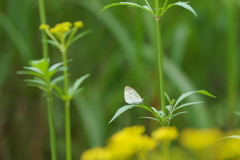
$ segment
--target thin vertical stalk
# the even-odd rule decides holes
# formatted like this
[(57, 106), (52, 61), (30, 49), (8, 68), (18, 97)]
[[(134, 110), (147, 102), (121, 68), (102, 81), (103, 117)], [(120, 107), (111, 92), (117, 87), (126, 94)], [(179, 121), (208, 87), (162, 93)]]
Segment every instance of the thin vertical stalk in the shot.
[(55, 128), (54, 118), (53, 114), (54, 116), (53, 105), (53, 100), (51, 94), (49, 93), (47, 98), (48, 110), (48, 114), (49, 128), (50, 132), (51, 150), (51, 154), (52, 160), (57, 160), (57, 156), (56, 152), (57, 154), (56, 147), (56, 143)]
[[(46, 20), (45, 9), (44, 4), (44, 0), (38, 0), (39, 10), (40, 16), (40, 20), (41, 24), (45, 24), (47, 23)], [(42, 47), (43, 51), (43, 55), (44, 59), (47, 59), (49, 57), (48, 52), (48, 48), (47, 41), (44, 41), (48, 39), (47, 38), (47, 37), (46, 33), (42, 30), (42, 39), (44, 40), (42, 43), (43, 44)]]
[(71, 131), (70, 114), (70, 101), (68, 92), (69, 82), (68, 77), (68, 73), (67, 56), (66, 49), (63, 49), (62, 52), (62, 59), (64, 68), (65, 68), (63, 72), (64, 76), (64, 85), (65, 97), (64, 102), (65, 100), (65, 129), (66, 145), (66, 160), (70, 160), (72, 159), (71, 150)]
[(71, 125), (70, 120), (70, 101), (65, 101), (65, 128), (66, 144), (66, 160), (70, 160), (72, 159), (71, 150), (71, 127), (70, 123)]
[(163, 147), (164, 153), (164, 158), (165, 156), (164, 160), (169, 160), (170, 159), (169, 154), (169, 144), (170, 144), (168, 140), (165, 140), (163, 141), (164, 145), (164, 149)]
[[(53, 101), (50, 89), (49, 92), (47, 94), (47, 98), (48, 116), (49, 127), (50, 137), (51, 155), (52, 160), (57, 160), (57, 155), (56, 142), (55, 125), (54, 118)], [(41, 24), (46, 24), (46, 17), (45, 12), (44, 1), (42, 0), (38, 0), (39, 9), (40, 19)], [(44, 40), (42, 43), (43, 55), (44, 59), (49, 59), (48, 52), (47, 37), (46, 33), (43, 30), (42, 33), (42, 39)], [(50, 81), (48, 81), (49, 86), (50, 85)]]
[(62, 49), (61, 53), (62, 51), (62, 55), (63, 67), (65, 68), (63, 72), (64, 78), (64, 89), (66, 98), (68, 99), (67, 95), (68, 97), (68, 89), (69, 85), (68, 76), (68, 71), (67, 58), (67, 54), (66, 49)]
[(237, 33), (236, 35), (237, 29), (237, 17), (236, 8), (234, 4), (237, 1), (231, 0), (224, 0), (227, 14), (228, 16), (228, 25), (229, 23), (227, 30), (227, 53), (228, 59), (227, 57), (228, 62), (227, 63), (228, 67), (227, 74), (228, 79), (227, 82), (228, 83), (227, 88), (227, 96), (228, 105), (227, 103), (228, 109), (229, 120), (228, 123), (229, 129), (235, 128), (237, 124), (237, 120), (235, 115), (233, 115), (233, 112), (237, 110), (235, 106), (238, 106), (237, 96), (238, 80), (238, 65), (237, 61), (238, 57), (237, 44)]
[(159, 79), (160, 93), (161, 103), (161, 107), (163, 111), (165, 114), (166, 116), (167, 114), (165, 106), (164, 88), (164, 80), (163, 67), (162, 52), (161, 35), (161, 31), (160, 24), (158, 20), (156, 20), (156, 26), (157, 38), (158, 54), (158, 61), (159, 75)]
[[(164, 88), (164, 82), (163, 65), (163, 61), (162, 57), (163, 57), (162, 49), (161, 34), (161, 30), (160, 21), (159, 21), (161, 17), (160, 16), (160, 11), (159, 0), (155, 0), (155, 6), (156, 10), (155, 15), (156, 25), (157, 43), (158, 57), (158, 61), (159, 79), (160, 94), (161, 102), (161, 108), (165, 115), (167, 115), (167, 111), (165, 107), (165, 103)], [(164, 154), (164, 158), (165, 160), (169, 160), (169, 142), (165, 141), (164, 142), (163, 146)], [(166, 0), (164, 4), (164, 8), (166, 5), (168, 0)], [(164, 126), (168, 124), (163, 124)]]

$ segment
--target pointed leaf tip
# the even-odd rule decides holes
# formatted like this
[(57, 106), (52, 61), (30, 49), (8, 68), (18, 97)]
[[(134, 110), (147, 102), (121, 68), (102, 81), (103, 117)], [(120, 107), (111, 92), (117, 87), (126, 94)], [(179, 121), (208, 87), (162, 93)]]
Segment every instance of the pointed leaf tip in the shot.
[(213, 98), (218, 98), (207, 91), (205, 90), (200, 90), (198, 91), (197, 92), (202, 94)]

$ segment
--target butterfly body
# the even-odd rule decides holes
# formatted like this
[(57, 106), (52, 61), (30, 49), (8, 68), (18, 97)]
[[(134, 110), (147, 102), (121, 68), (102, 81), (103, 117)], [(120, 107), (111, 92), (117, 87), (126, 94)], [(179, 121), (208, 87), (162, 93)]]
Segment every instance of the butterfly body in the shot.
[(126, 103), (131, 104), (129, 105), (136, 104), (140, 104), (144, 101), (143, 100), (139, 94), (132, 88), (128, 86), (126, 86), (124, 90), (124, 96)]

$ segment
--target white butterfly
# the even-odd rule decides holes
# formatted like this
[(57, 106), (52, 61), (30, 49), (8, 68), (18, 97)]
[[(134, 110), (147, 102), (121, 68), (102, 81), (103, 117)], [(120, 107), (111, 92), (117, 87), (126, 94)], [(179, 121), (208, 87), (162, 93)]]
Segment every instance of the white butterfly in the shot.
[(143, 102), (143, 100), (137, 92), (132, 88), (128, 86), (126, 86), (124, 90), (124, 96), (126, 103), (131, 104), (139, 104)]

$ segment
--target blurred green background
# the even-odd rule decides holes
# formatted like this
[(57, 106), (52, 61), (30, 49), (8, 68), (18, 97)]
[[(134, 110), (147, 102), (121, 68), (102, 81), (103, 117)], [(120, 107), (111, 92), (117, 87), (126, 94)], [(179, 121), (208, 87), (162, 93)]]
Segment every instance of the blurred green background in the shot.
[[(74, 60), (70, 63), (71, 81), (87, 73), (92, 74), (83, 84), (85, 89), (72, 103), (71, 109), (72, 127), (72, 147), (74, 159), (79, 159), (80, 154), (85, 150), (96, 145), (103, 145), (108, 137), (123, 127), (142, 124), (150, 131), (159, 126), (156, 122), (149, 120), (136, 118), (150, 114), (140, 109), (133, 109), (123, 114), (112, 123), (107, 124), (118, 108), (124, 105), (123, 90), (127, 84), (137, 90), (140, 95), (145, 98), (145, 104), (159, 109), (158, 80), (155, 26), (155, 20), (145, 12), (136, 8), (128, 7), (114, 7), (100, 14), (99, 11), (106, 5), (121, 0), (50, 0), (45, 2), (47, 21), (52, 27), (57, 23), (68, 21), (72, 22), (82, 20), (85, 26), (82, 30), (91, 29), (92, 33), (78, 41), (69, 49), (69, 58)], [(196, 19), (190, 12), (179, 7), (174, 7), (165, 14), (162, 20), (162, 38), (164, 55), (165, 89), (169, 96), (176, 99), (183, 92), (201, 89), (207, 90), (219, 98), (213, 99), (198, 95), (192, 96), (187, 100), (204, 100), (206, 103), (188, 108), (189, 113), (178, 117), (172, 121), (172, 125), (177, 125), (179, 129), (191, 127), (201, 128), (206, 127), (219, 127), (223, 129), (238, 128), (237, 118), (232, 111), (240, 111), (239, 104), (239, 42), (240, 28), (239, 24), (240, 6), (240, 0), (191, 0), (191, 5), (199, 15)], [(39, 29), (40, 21), (37, 1), (27, 0), (0, 0), (0, 85), (1, 89), (0, 96), (0, 160), (43, 160), (50, 159), (49, 136), (46, 105), (43, 93), (35, 88), (27, 87), (23, 80), (27, 77), (18, 75), (15, 73), (27, 65), (30, 60), (42, 58), (41, 35)], [(55, 111), (57, 139), (57, 147), (60, 160), (65, 159), (64, 120), (64, 110), (62, 102), (56, 98), (55, 103)], [(60, 53), (55, 48), (50, 47), (51, 59), (52, 63), (61, 61)], [(130, 1), (144, 5), (144, 0), (132, 0)], [(153, 4), (153, 0), (149, 0), (149, 4)], [(178, 1), (169, 0), (170, 3)]]

